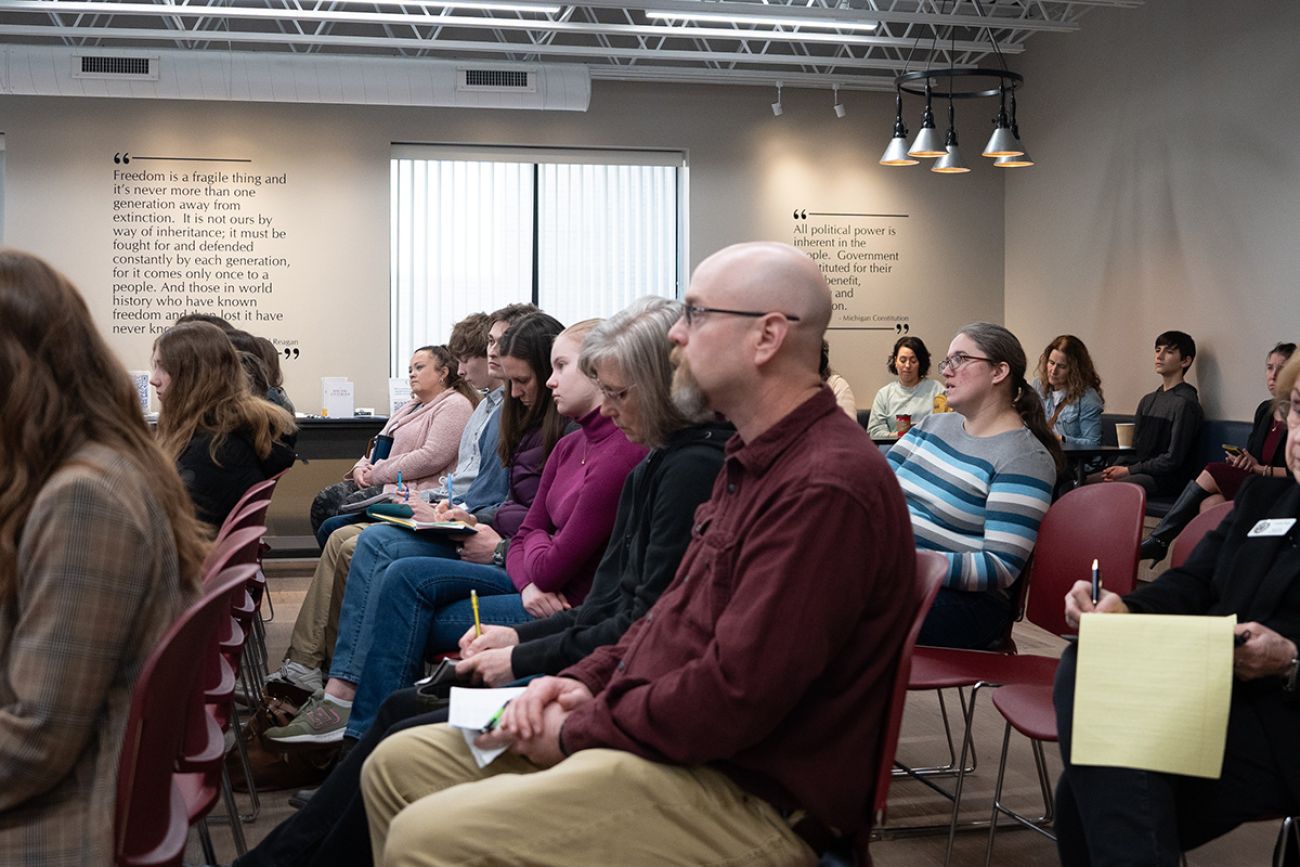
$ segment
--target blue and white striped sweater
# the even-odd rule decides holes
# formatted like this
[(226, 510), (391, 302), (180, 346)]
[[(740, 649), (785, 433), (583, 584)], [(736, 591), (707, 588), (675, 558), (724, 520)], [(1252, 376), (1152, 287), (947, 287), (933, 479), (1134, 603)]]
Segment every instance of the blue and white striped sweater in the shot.
[(1051, 501), (1056, 469), (1048, 452), (1026, 428), (987, 437), (973, 437), (965, 432), (962, 415), (952, 413), (930, 416), (895, 444), (886, 457), (898, 478), (908, 504), (918, 548), (945, 552), (950, 563), (946, 587), (969, 591), (1005, 589), (1018, 577), (1034, 546), (1039, 525)]

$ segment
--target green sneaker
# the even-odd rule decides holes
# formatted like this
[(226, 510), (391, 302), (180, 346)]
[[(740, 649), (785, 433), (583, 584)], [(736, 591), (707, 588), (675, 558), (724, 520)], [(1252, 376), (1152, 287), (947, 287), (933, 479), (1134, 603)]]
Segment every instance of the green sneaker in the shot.
[(344, 707), (322, 692), (318, 692), (301, 707), (297, 716), (288, 725), (270, 728), (263, 733), (263, 739), (279, 744), (334, 743), (342, 740), (350, 714), (350, 704)]

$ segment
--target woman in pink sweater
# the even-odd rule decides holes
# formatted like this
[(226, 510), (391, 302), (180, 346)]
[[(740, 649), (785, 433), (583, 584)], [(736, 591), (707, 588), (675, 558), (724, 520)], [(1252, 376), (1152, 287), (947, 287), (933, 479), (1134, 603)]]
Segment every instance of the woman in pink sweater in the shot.
[(343, 503), (380, 493), (397, 491), (399, 473), (403, 486), (415, 490), (437, 487), (442, 477), (452, 472), (457, 464), (459, 440), (480, 396), (458, 374), (457, 363), (446, 346), (426, 346), (414, 351), (409, 368), (412, 399), (389, 418), (380, 435), (393, 438), (388, 457), (372, 462), (367, 455), (356, 462), (345, 481), (322, 491), (311, 509), (315, 524), (323, 499), (332, 499), (338, 504), (321, 516), (315, 530), (321, 545), (336, 528), (359, 519), (356, 515), (332, 515)]

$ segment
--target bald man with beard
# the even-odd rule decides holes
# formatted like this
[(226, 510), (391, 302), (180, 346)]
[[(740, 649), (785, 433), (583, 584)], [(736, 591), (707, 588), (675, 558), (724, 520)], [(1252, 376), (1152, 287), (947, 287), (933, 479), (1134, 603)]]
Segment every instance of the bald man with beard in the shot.
[(675, 401), (720, 412), (737, 426), (711, 498), (696, 511), (692, 539), (671, 586), (623, 638), (555, 676), (536, 680), (507, 707), (497, 731), (479, 737), (479, 745), (510, 748), (487, 768), (478, 768), (459, 732), (442, 725), (411, 729), (384, 740), (366, 764), (362, 782), (376, 865), (814, 864), (824, 843), (844, 834), (865, 841), (876, 773), (866, 759), (879, 753), (894, 666), (914, 610), (914, 546), (901, 489), (866, 433), (842, 412), (818, 375), (820, 344), (832, 310), (830, 292), (814, 261), (786, 244), (754, 243), (728, 247), (700, 264), (684, 299), (687, 311), (668, 334), (676, 347)]

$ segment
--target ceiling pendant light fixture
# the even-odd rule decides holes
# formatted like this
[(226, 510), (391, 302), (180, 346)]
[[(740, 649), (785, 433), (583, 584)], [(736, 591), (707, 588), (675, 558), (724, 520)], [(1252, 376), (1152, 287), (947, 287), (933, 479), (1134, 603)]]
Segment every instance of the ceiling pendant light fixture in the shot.
[(1004, 168), (1014, 168), (1029, 167), (1035, 165), (1020, 139), (1019, 130), (1016, 115), (1016, 103), (1014, 90), (1011, 96), (1011, 130), (1016, 142), (1016, 146), (1020, 151), (1020, 155), (997, 158), (993, 163), (995, 167)]
[(934, 163), (931, 168), (932, 172), (947, 174), (953, 174), (966, 173), (970, 171), (961, 158), (958, 147), (958, 142), (955, 124), (955, 114), (952, 98), (950, 94), (948, 105), (948, 127), (945, 142), (945, 154)]
[(783, 106), (781, 93), (783, 84), (782, 80), (775, 83), (777, 91), (777, 98), (775, 102), (771, 104), (771, 109), (774, 116), (779, 117), (783, 114)]
[[(895, 78), (896, 96), (896, 118), (893, 136), (879, 162), (887, 166), (916, 165), (919, 158), (936, 157), (932, 170), (939, 173), (964, 173), (970, 170), (962, 161), (958, 149), (953, 100), (998, 97), (999, 107), (994, 123), (994, 132), (981, 154), (994, 160), (994, 165), (1005, 168), (1033, 165), (1020, 140), (1016, 117), (1016, 91), (1024, 85), (1023, 76), (1008, 69), (997, 42), (988, 26), (982, 26), (983, 30), (999, 60), (999, 66), (954, 66), (951, 61), (956, 57), (956, 28), (950, 28), (948, 34), (947, 66), (910, 71), (906, 69)], [(924, 97), (925, 105), (921, 128), (911, 146), (902, 154), (899, 139), (908, 135), (902, 120), (902, 98), (904, 93)], [(942, 86), (946, 79), (949, 104), (949, 125), (946, 137), (941, 139), (934, 123), (932, 108), (933, 89)], [(980, 18), (987, 18), (980, 0), (971, 0)], [(940, 43), (939, 32), (935, 29), (931, 57)], [(1008, 93), (1011, 101), (1010, 117), (1005, 109)]]
[(981, 155), (992, 158), (1020, 156), (1023, 152), (1019, 147), (1012, 133), (1006, 110), (1006, 89), (1004, 85), (1000, 89), (1000, 99), (999, 110), (994, 122), (994, 130)]
[[(932, 109), (932, 96), (930, 83), (927, 78), (924, 94), (926, 98), (921, 127), (914, 142), (907, 152), (909, 157), (920, 158), (930, 158), (943, 156), (946, 152), (944, 145), (935, 125)], [(900, 85), (896, 80), (896, 86)]]
[(884, 153), (879, 161), (881, 165), (896, 166), (917, 165), (919, 160), (908, 155), (908, 149), (907, 140), (908, 132), (903, 119), (901, 90), (896, 90), (896, 118), (892, 137)]
[(843, 119), (846, 115), (846, 108), (839, 100), (839, 84), (833, 84), (833, 109), (836, 117)]

